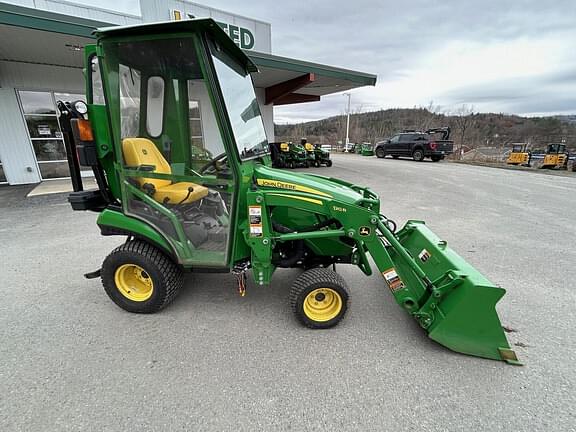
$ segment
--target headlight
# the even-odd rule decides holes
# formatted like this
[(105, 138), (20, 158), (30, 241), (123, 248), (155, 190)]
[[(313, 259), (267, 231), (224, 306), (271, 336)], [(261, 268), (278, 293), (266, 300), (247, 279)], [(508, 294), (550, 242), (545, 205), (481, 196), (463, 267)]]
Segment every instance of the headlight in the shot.
[(87, 113), (88, 110), (87, 107), (86, 103), (83, 101), (79, 100), (79, 101), (74, 102), (74, 107), (77, 112), (83, 115)]

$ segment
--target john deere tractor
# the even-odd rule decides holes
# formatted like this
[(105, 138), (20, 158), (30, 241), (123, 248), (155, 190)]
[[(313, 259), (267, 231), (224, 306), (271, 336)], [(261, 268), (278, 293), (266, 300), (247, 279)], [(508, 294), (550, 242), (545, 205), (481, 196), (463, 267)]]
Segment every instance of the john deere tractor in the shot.
[(300, 146), (295, 145), (290, 142), (269, 143), (271, 160), (272, 166), (278, 168), (295, 168), (304, 167), (308, 168), (310, 164), (306, 151)]
[(322, 148), (320, 144), (313, 144), (308, 142), (306, 138), (301, 138), (301, 146), (305, 148), (308, 158), (310, 166), (319, 167), (322, 165), (326, 165), (328, 167), (332, 167), (332, 162), (330, 158), (330, 153)]
[(245, 294), (247, 271), (251, 271), (255, 284), (265, 290), (277, 268), (303, 268), (290, 289), (289, 300), (295, 317), (308, 328), (323, 329), (335, 326), (346, 314), (350, 296), (346, 281), (335, 270), (335, 265), (354, 264), (368, 277), (375, 266), (395, 302), (416, 320), (432, 339), (457, 352), (514, 363), (518, 362), (504, 334), (495, 307), (506, 291), (494, 285), (447, 246), (422, 221), (409, 221), (401, 230), (381, 213), (380, 197), (369, 188), (333, 178), (272, 169), (266, 135), (251, 76), (258, 69), (211, 18), (184, 21), (98, 29), (96, 45), (85, 47), (87, 106), (82, 103), (62, 103), (62, 122), (70, 125), (71, 159), (93, 169), (99, 188), (94, 191), (82, 191), (81, 185), (68, 197), (74, 209), (99, 211), (97, 223), (102, 235), (126, 237), (125, 241), (105, 258), (100, 269), (85, 276), (100, 279), (109, 298), (122, 309), (136, 313), (154, 313), (166, 307), (183, 287), (183, 275), (186, 271), (233, 273), (240, 293)]

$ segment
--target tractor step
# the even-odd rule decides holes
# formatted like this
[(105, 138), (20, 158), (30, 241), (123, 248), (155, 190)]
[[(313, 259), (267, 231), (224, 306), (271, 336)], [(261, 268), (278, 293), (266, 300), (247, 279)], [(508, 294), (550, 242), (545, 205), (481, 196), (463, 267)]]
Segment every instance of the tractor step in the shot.
[(98, 269), (98, 270), (84, 274), (84, 277), (87, 279), (93, 279), (97, 278), (101, 276), (101, 269)]

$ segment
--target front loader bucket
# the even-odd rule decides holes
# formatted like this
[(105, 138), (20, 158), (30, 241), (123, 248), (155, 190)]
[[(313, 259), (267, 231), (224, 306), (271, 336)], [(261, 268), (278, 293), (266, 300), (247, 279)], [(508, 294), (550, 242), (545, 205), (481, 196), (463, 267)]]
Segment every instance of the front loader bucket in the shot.
[(390, 287), (398, 303), (410, 312), (426, 330), (430, 338), (452, 350), (466, 354), (492, 359), (501, 360), (514, 364), (520, 364), (505, 335), (495, 307), (497, 303), (505, 294), (505, 290), (495, 286), (460, 256), (451, 249), (420, 221), (409, 221), (396, 237), (404, 252), (397, 247), (388, 248), (395, 268), (402, 281), (396, 288)]

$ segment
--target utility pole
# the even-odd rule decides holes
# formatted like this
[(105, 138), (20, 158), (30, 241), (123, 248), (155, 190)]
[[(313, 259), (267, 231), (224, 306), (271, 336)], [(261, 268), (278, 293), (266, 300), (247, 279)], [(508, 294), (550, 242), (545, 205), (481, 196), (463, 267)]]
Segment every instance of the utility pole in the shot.
[(344, 93), (343, 95), (348, 97), (347, 110), (347, 116), (346, 131), (345, 150), (348, 151), (349, 137), (349, 131), (350, 113), (351, 93)]

